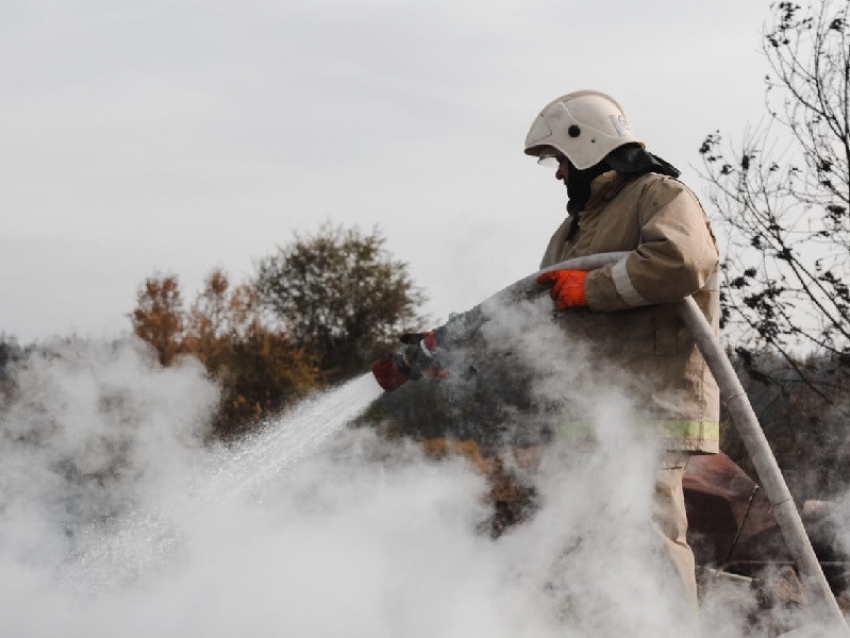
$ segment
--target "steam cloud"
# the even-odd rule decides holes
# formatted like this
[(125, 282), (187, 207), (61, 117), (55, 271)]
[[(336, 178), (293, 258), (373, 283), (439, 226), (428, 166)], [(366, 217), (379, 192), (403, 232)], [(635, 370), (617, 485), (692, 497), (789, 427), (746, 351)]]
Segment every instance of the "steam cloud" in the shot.
[[(32, 355), (18, 376), (18, 389), (0, 414), (0, 594), (4, 602), (0, 630), (3, 636), (292, 636), (445, 637), (682, 636), (673, 622), (676, 594), (647, 524), (656, 454), (651, 442), (634, 437), (628, 398), (598, 377), (582, 374), (586, 353), (545, 318), (549, 306), (529, 302), (493, 318), (483, 338), (515, 352), (537, 373), (533, 392), (544, 402), (564, 394), (595, 407), (596, 448), (548, 448), (533, 477), (541, 506), (532, 519), (495, 540), (477, 530), (489, 513), (484, 478), (462, 459), (428, 460), (411, 442), (385, 441), (369, 431), (343, 428), (350, 416), (332, 398), (344, 391), (353, 412), (366, 407), (378, 391), (362, 380), (319, 398), (294, 416), (286, 416), (240, 450), (211, 449), (201, 443), (203, 427), (217, 401), (216, 391), (193, 362), (162, 370), (139, 341), (51, 343), (52, 355)], [(707, 606), (713, 637), (745, 636), (747, 601), (732, 609)], [(329, 426), (332, 441), (310, 452), (277, 442), (281, 431)], [(262, 478), (246, 487), (245, 473)], [(558, 347), (569, 357), (550, 356)]]

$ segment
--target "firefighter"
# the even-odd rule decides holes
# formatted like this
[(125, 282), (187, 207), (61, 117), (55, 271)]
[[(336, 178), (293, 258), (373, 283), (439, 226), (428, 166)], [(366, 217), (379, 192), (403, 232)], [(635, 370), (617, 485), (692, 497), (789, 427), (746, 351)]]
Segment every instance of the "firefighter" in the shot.
[[(550, 294), (559, 310), (569, 311), (563, 324), (572, 339), (580, 338), (590, 344), (594, 359), (616, 366), (634, 380), (639, 425), (659, 435), (664, 452), (656, 477), (652, 520), (683, 583), (689, 608), (695, 618), (698, 610), (694, 555), (686, 540), (687, 522), (681, 481), (689, 454), (719, 452), (719, 389), (692, 337), (677, 316), (673, 305), (691, 294), (714, 330), (719, 330), (718, 250), (706, 216), (695, 195), (677, 179), (679, 171), (647, 150), (634, 133), (620, 104), (609, 95), (591, 89), (567, 94), (547, 104), (533, 122), (525, 143), (525, 153), (555, 167), (555, 177), (567, 186), (567, 217), (551, 237), (540, 265), (543, 269), (568, 259), (596, 253), (628, 251), (628, 255), (617, 262), (594, 271), (559, 270), (541, 275), (537, 282), (551, 286)], [(570, 437), (570, 423), (563, 423), (561, 436)]]

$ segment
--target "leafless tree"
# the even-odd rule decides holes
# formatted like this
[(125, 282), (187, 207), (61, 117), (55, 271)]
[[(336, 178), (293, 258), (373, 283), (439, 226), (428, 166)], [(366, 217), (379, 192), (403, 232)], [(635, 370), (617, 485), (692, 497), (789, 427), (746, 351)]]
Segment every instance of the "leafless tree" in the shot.
[(821, 0), (805, 7), (788, 1), (771, 4), (771, 18), (763, 34), (763, 50), (770, 67), (765, 82), (767, 114), (762, 123), (751, 130), (737, 148), (722, 143), (720, 132), (709, 134), (700, 148), (714, 208), (729, 233), (724, 263), (723, 320), (745, 365), (760, 348), (775, 348), (799, 379), (832, 404), (847, 404), (836, 400), (836, 391), (850, 389), (850, 141), (850, 0)]

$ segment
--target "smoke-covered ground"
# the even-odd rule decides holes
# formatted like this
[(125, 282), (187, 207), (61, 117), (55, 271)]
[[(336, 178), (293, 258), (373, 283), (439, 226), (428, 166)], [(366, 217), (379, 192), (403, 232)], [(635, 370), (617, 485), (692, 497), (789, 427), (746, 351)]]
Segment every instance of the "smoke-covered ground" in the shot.
[[(559, 374), (580, 400), (594, 404), (598, 447), (577, 450), (547, 449), (534, 476), (540, 507), (532, 519), (494, 541), (479, 529), (489, 515), (485, 478), (463, 459), (428, 460), (412, 442), (383, 440), (370, 431), (344, 428), (380, 392), (368, 377), (328, 393), (274, 423), (236, 451), (210, 447), (200, 439), (217, 399), (216, 391), (193, 362), (162, 370), (139, 341), (52, 343), (50, 356), (32, 355), (17, 376), (18, 388), (0, 415), (0, 636), (238, 636), (499, 637), (534, 636), (660, 637), (686, 635), (675, 623), (676, 587), (647, 523), (656, 460), (653, 446), (632, 436), (628, 401), (618, 392), (591, 386), (559, 364), (546, 352), (561, 333), (547, 325), (532, 340), (526, 324), (537, 312), (531, 307), (491, 325), (487, 338), (523, 335), (523, 352), (551, 378)], [(735, 606), (716, 589), (703, 611), (714, 638), (746, 636), (747, 593), (734, 590)]]

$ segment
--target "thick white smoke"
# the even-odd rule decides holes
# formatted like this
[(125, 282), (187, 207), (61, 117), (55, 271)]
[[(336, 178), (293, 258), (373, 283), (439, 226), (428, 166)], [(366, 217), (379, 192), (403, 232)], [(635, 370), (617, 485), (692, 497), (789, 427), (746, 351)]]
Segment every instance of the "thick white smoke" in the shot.
[[(0, 414), (0, 588), (4, 596), (3, 634), (13, 636), (57, 634), (60, 626), (51, 619), (64, 618), (72, 628), (80, 611), (78, 596), (123, 578), (119, 571), (134, 567), (123, 562), (110, 571), (82, 579), (70, 577), (97, 556), (105, 538), (123, 528), (123, 521), (174, 485), (199, 456), (201, 434), (217, 399), (217, 390), (204, 378), (201, 366), (189, 359), (174, 368), (161, 369), (152, 352), (139, 340), (127, 339), (108, 343), (71, 339), (47, 344), (28, 357), (15, 376), (15, 388)], [(140, 565), (150, 558), (141, 554), (130, 559)]]
[[(533, 474), (540, 508), (531, 519), (495, 540), (479, 530), (490, 513), (485, 478), (463, 459), (428, 460), (414, 443), (382, 440), (369, 431), (344, 429), (351, 415), (335, 402), (340, 395), (364, 409), (378, 391), (362, 381), (322, 396), (235, 451), (205, 448), (198, 436), (218, 397), (198, 366), (189, 363), (163, 371), (138, 341), (53, 343), (53, 355), (30, 357), (11, 402), (0, 414), (0, 594), (4, 602), (0, 630), (3, 636), (276, 636), (417, 637), (682, 636), (674, 623), (676, 592), (647, 522), (656, 456), (652, 442), (634, 437), (628, 399), (596, 378), (584, 378), (580, 345), (564, 343), (561, 331), (545, 320), (545, 306), (530, 304), (498, 318), (487, 328), (486, 339), (514, 346), (541, 375), (535, 391), (546, 397), (569, 388), (570, 397), (596, 405), (594, 423), (600, 444), (592, 448), (550, 446)], [(325, 429), (332, 442), (309, 450), (279, 437), (288, 429)], [(713, 620), (714, 635), (741, 636), (746, 611)], [(571, 353), (568, 360), (550, 356), (556, 347)]]

